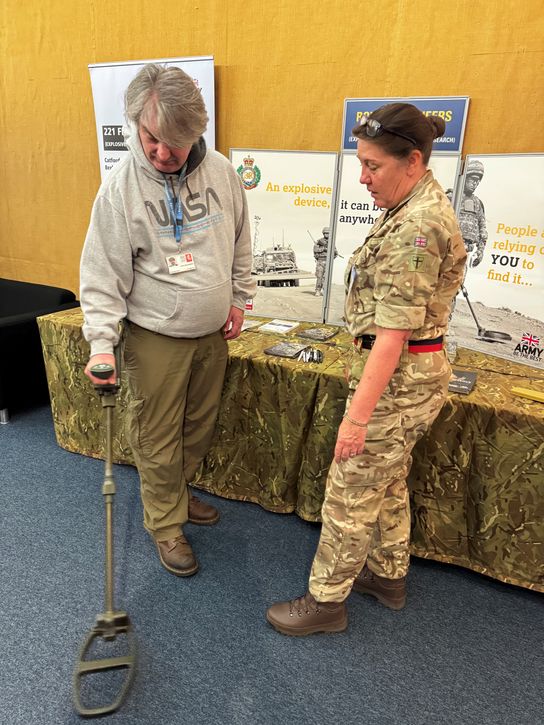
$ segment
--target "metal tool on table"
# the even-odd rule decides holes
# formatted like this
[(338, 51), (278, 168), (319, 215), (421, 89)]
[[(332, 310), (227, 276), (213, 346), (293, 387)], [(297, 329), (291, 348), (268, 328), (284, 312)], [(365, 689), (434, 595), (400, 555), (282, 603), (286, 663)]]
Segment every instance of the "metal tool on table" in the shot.
[[(128, 613), (114, 609), (113, 564), (113, 500), (116, 490), (112, 470), (113, 413), (115, 406), (115, 398), (120, 386), (119, 373), (119, 357), (116, 350), (116, 383), (106, 383), (94, 385), (95, 389), (100, 397), (106, 420), (106, 441), (105, 474), (102, 490), (105, 504), (106, 529), (105, 534), (105, 611), (97, 615), (95, 625), (88, 634), (81, 648), (74, 672), (74, 704), (77, 711), (83, 717), (101, 716), (115, 711), (122, 703), (134, 678), (136, 662), (136, 641)], [(82, 703), (82, 677), (109, 670), (115, 670), (120, 668), (127, 669), (126, 677), (117, 696), (113, 701), (99, 707), (90, 707)], [(112, 642), (122, 635), (126, 637), (127, 655), (96, 659), (87, 659), (90, 649), (97, 640)], [(111, 365), (102, 363), (92, 367), (91, 372), (95, 377), (107, 381), (115, 370)]]
[(498, 331), (487, 330), (481, 327), (469, 299), (465, 285), (461, 285), (461, 289), (477, 326), (478, 332), (477, 339), (488, 342), (504, 342), (512, 340), (512, 338), (510, 334)]

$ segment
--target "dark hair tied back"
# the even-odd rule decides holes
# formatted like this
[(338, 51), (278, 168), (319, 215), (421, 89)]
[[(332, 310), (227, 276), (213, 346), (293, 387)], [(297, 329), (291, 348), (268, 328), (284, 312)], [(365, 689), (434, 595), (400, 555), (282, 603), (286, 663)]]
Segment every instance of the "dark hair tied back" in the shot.
[(441, 137), (444, 135), (446, 124), (443, 118), (436, 116), (430, 116), (426, 118), (430, 123), (433, 129), (433, 140)]

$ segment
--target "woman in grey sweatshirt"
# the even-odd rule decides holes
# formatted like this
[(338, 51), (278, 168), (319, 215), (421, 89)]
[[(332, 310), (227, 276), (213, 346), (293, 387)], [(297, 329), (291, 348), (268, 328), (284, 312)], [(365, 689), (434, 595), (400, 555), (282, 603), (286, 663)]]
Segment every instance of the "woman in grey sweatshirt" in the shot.
[(126, 96), (126, 114), (130, 124), (124, 136), (130, 153), (103, 182), (95, 200), (81, 261), (81, 304), (85, 319), (83, 331), (92, 352), (85, 372), (95, 384), (101, 382), (92, 375), (91, 365), (102, 362), (114, 363), (112, 353), (119, 340), (119, 322), (124, 319), (126, 335), (124, 355), (131, 395), (128, 432), (141, 483), (145, 527), (154, 538), (162, 565), (177, 577), (194, 574), (199, 567), (181, 526), (187, 521), (208, 526), (219, 519), (218, 511), (188, 493), (187, 484), (192, 482), (210, 445), (218, 410), (227, 358), (227, 342), (240, 334), (246, 302), (256, 292), (251, 273), (252, 254), (245, 192), (232, 165), (219, 153), (207, 149), (202, 135), (208, 122), (203, 100), (192, 79), (177, 67), (145, 66), (130, 84)]

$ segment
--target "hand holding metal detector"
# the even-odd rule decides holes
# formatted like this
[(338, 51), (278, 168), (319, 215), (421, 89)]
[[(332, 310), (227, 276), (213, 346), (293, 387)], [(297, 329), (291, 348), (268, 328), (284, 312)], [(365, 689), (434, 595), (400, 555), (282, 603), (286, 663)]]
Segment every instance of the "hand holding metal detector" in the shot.
[[(94, 384), (95, 390), (101, 395), (105, 392), (117, 392), (120, 386), (120, 350), (118, 345), (114, 351), (116, 380), (115, 384), (107, 383)], [(93, 376), (94, 377), (105, 381), (109, 379), (114, 371), (114, 367), (108, 363), (98, 363), (91, 366), (90, 371)]]
[[(97, 616), (94, 627), (89, 633), (80, 651), (74, 674), (74, 702), (77, 712), (84, 717), (92, 717), (107, 714), (116, 710), (125, 698), (134, 676), (136, 661), (136, 643), (129, 617), (126, 612), (115, 610), (113, 600), (113, 498), (116, 493), (112, 470), (113, 411), (115, 407), (115, 396), (119, 389), (119, 357), (116, 349), (116, 363), (117, 379), (115, 384), (109, 383), (95, 384), (95, 389), (99, 395), (106, 415), (106, 441), (105, 474), (102, 491), (104, 497), (106, 521), (105, 552), (105, 611)], [(111, 703), (98, 707), (92, 707), (82, 704), (81, 689), (83, 675), (90, 674), (123, 668), (128, 670), (118, 695)], [(98, 659), (85, 659), (96, 640), (111, 642), (117, 639), (121, 635), (126, 635), (127, 655)], [(112, 365), (101, 363), (91, 367), (92, 376), (104, 380), (110, 379), (114, 369)]]
[(105, 363), (98, 363), (90, 368), (90, 371), (94, 377), (104, 380), (108, 379), (114, 371), (114, 367), (109, 364)]

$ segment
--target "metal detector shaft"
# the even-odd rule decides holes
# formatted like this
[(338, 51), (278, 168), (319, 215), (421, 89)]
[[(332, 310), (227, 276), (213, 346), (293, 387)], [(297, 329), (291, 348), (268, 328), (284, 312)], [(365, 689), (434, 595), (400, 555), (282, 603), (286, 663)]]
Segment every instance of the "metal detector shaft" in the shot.
[[(113, 552), (113, 499), (116, 493), (116, 488), (113, 476), (113, 413), (116, 403), (115, 398), (120, 386), (120, 364), (118, 351), (116, 347), (115, 356), (115, 364), (116, 382), (95, 385), (95, 389), (99, 394), (106, 419), (105, 474), (102, 491), (104, 497), (106, 530), (105, 535), (105, 610), (104, 614), (106, 618), (114, 613)], [(108, 380), (114, 371), (113, 367), (106, 363), (101, 363), (90, 368), (93, 376), (103, 380)]]
[(461, 289), (464, 296), (466, 300), (468, 305), (477, 327), (478, 331), (478, 335), (482, 335), (485, 331), (480, 326), (477, 318), (473, 308), (469, 299), (467, 291), (464, 285), (461, 285)]
[(102, 494), (104, 495), (106, 527), (105, 538), (105, 615), (113, 613), (114, 594), (113, 573), (113, 498), (116, 492), (112, 469), (112, 446), (113, 428), (112, 421), (115, 402), (111, 403), (108, 401), (109, 395), (102, 395), (102, 404), (106, 411), (106, 447), (105, 476), (102, 488)]

